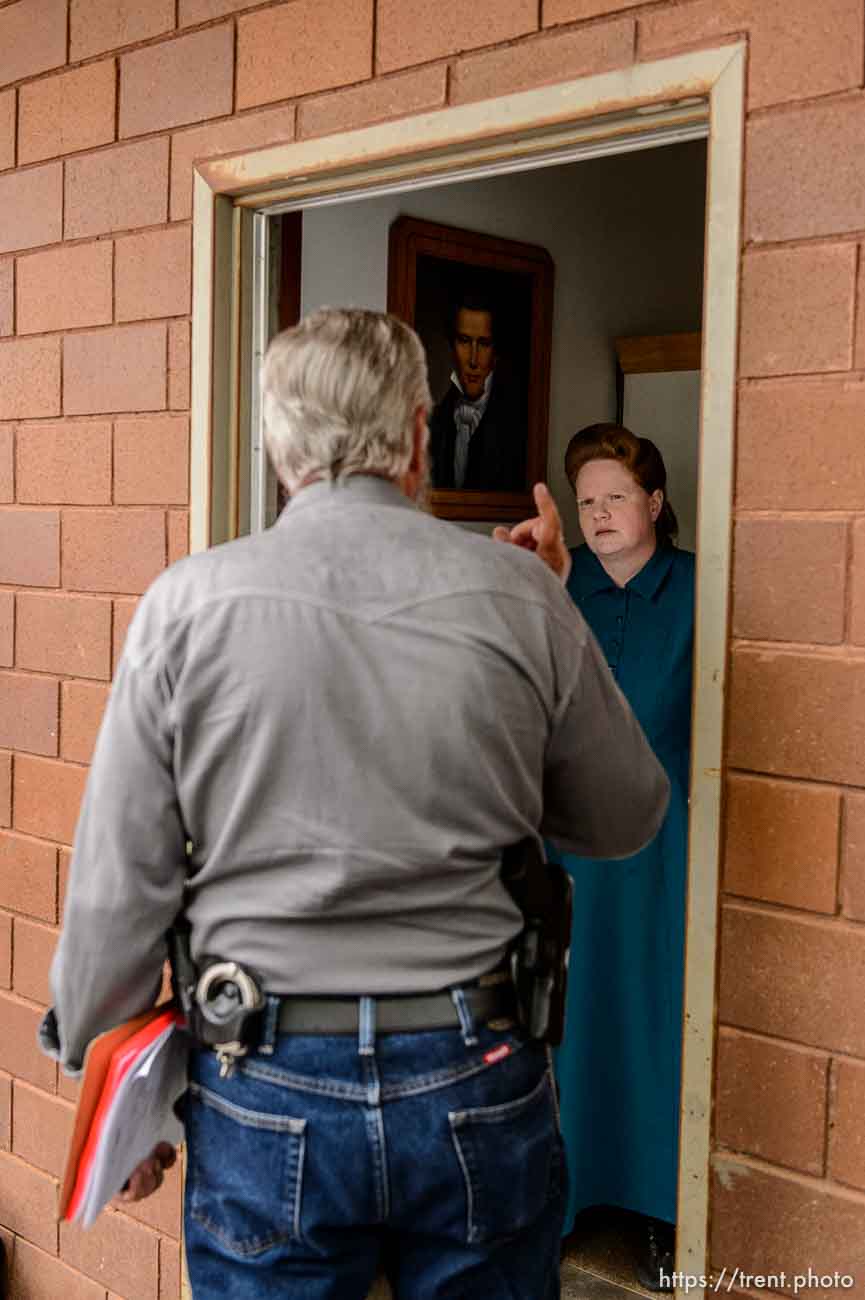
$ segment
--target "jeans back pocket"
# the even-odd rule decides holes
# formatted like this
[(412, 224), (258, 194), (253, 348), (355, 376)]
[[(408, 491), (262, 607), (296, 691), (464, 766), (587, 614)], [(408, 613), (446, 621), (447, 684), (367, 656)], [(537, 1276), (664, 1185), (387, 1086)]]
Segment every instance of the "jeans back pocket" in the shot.
[(453, 1144), (464, 1176), (467, 1196), (467, 1239), (470, 1244), (486, 1244), (519, 1233), (541, 1215), (552, 1198), (562, 1193), (562, 1148), (557, 1123), (554, 1094), (549, 1074), (545, 1073), (532, 1092), (512, 1102), (451, 1112), (449, 1117)]
[(185, 1114), (188, 1154), (185, 1196), (187, 1214), (226, 1251), (241, 1257), (257, 1256), (279, 1245), (300, 1240), (300, 1217), (307, 1120), (251, 1110), (231, 1102), (194, 1081), (190, 1083)]

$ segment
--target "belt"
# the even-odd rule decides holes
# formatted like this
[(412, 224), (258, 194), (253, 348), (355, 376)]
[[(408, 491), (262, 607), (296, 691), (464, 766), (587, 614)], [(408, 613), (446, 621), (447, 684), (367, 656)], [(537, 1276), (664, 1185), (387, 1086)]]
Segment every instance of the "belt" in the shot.
[[(288, 996), (281, 1000), (277, 1032), (300, 1034), (358, 1034), (360, 998), (320, 996)], [(459, 1027), (459, 1016), (449, 992), (374, 997), (376, 1033), (389, 1033)], [(465, 999), (474, 1020), (480, 1022), (500, 1018), (511, 1020), (515, 1018), (515, 998), (509, 980), (490, 987), (462, 986)]]

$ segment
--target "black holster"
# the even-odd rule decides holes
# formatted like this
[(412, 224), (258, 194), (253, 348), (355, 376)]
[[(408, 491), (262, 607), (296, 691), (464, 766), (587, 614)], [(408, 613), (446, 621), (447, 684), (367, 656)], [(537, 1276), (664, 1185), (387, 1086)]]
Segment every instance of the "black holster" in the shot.
[(572, 884), (565, 870), (559, 864), (546, 862), (534, 838), (528, 837), (504, 850), (502, 861), (503, 882), (523, 915), (524, 927), (511, 946), (510, 960), (521, 1024), (529, 1036), (557, 1046), (563, 1038), (568, 954), (571, 934)]

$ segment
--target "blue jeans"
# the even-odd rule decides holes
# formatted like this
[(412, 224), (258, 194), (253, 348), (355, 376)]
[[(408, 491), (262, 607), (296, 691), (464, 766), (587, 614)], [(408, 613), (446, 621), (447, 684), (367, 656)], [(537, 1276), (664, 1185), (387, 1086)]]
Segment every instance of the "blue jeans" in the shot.
[(194, 1300), (364, 1300), (379, 1269), (387, 1274), (397, 1300), (559, 1300), (559, 1253), (566, 1179), (552, 1075), (547, 1050), (513, 1032), (469, 1027), (375, 1036), (368, 1017), (359, 1036), (280, 1035), (240, 1063), (231, 1077), (221, 1080), (213, 1053), (193, 1052), (185, 1116), (188, 1150), (185, 1213), (187, 1263)]

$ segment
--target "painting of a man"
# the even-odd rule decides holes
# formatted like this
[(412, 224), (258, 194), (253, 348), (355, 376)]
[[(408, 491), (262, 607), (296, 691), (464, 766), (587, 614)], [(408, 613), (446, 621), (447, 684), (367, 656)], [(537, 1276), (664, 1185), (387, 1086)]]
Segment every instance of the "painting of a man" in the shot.
[(450, 314), (448, 334), (453, 365), (448, 389), (436, 405), (429, 422), (433, 488), (449, 490), (520, 491), (525, 490), (526, 460), (526, 437), (525, 404), (514, 391), (501, 357), (498, 323), (499, 312), (492, 296), (468, 291), (456, 296)]

